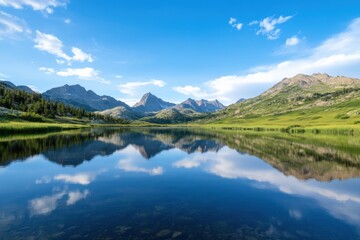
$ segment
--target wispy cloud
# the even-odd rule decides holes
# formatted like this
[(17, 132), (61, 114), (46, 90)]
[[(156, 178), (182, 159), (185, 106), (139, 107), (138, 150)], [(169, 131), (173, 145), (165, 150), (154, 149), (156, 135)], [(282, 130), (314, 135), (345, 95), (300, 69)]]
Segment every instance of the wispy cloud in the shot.
[(43, 72), (47, 74), (51, 74), (55, 73), (55, 70), (52, 68), (41, 67), (40, 66), (39, 71)]
[(131, 82), (127, 82), (123, 84), (118, 85), (118, 90), (119, 88), (120, 92), (131, 95), (134, 95), (137, 89), (144, 86), (151, 85), (159, 87), (163, 87), (167, 84), (164, 81), (160, 80), (153, 79), (153, 80), (141, 82), (139, 81)]
[(41, 11), (48, 14), (52, 14), (54, 10), (54, 8), (66, 6), (68, 1), (66, 0), (0, 0), (0, 6), (12, 7), (13, 8), (17, 9), (21, 9), (25, 7), (30, 7), (34, 10), (37, 11)]
[(86, 199), (90, 192), (89, 190), (85, 190), (82, 192), (78, 190), (77, 191), (73, 191), (68, 193), (68, 201), (67, 199), (66, 203), (68, 206), (73, 205), (77, 202), (81, 200)]
[(81, 49), (74, 47), (73, 46), (72, 50), (71, 50), (74, 55), (72, 58), (73, 61), (77, 61), (82, 62), (86, 61), (89, 62), (93, 62), (93, 59), (91, 55), (84, 52)]
[(295, 46), (299, 44), (300, 40), (297, 36), (293, 36), (291, 37), (286, 39), (285, 45), (288, 46)]
[(241, 30), (241, 29), (243, 25), (242, 23), (237, 22), (237, 19), (232, 17), (231, 17), (228, 23), (234, 28), (238, 29), (236, 30)]
[(64, 23), (69, 24), (71, 23), (71, 19), (68, 18), (64, 20)]
[(53, 211), (57, 208), (58, 202), (60, 199), (64, 197), (65, 193), (65, 191), (61, 192), (55, 194), (34, 199), (29, 202), (29, 208), (32, 216), (33, 215), (44, 215), (49, 213)]
[[(70, 56), (63, 51), (63, 43), (60, 39), (53, 35), (40, 32), (41, 31), (36, 31), (36, 36), (34, 40), (36, 44), (34, 47), (40, 51), (44, 51), (57, 57), (58, 58), (65, 60), (69, 63), (73, 61), (85, 62), (85, 61), (89, 62), (93, 62), (93, 59), (91, 55), (86, 53), (80, 49), (75, 47), (72, 47), (71, 51), (73, 54), (73, 56)], [(58, 61), (56, 62), (60, 63), (64, 62)]]
[(251, 22), (249, 25), (258, 25), (259, 28), (257, 32), (257, 35), (262, 34), (260, 35), (265, 35), (270, 40), (274, 40), (279, 38), (281, 30), (276, 26), (286, 22), (292, 18), (294, 16), (287, 16), (285, 17), (281, 16), (277, 18), (272, 17), (268, 17), (262, 20), (258, 21), (256, 20)]
[(101, 83), (108, 84), (111, 82), (99, 76), (99, 71), (89, 67), (85, 67), (87, 68), (67, 68), (60, 71), (58, 71), (55, 73), (59, 76), (66, 77), (76, 77), (82, 80), (97, 81)]
[(7, 38), (13, 38), (11, 39), (17, 38), (22, 35), (25, 34), (30, 34), (31, 30), (27, 27), (27, 25), (25, 21), (15, 16), (14, 16), (2, 11), (0, 11), (0, 37)]
[(80, 190), (73, 191), (69, 191), (63, 190), (65, 191), (58, 192), (51, 195), (49, 195), (33, 199), (29, 201), (29, 206), (30, 214), (33, 215), (44, 215), (48, 214), (52, 212), (58, 207), (59, 203), (63, 198), (67, 196), (66, 205), (68, 206), (73, 205), (79, 201), (87, 198), (90, 193), (90, 191), (89, 190), (79, 191)]
[(360, 17), (351, 22), (346, 30), (326, 40), (318, 46), (309, 50), (309, 54), (305, 57), (285, 61), (272, 65), (250, 69), (248, 74), (242, 75), (232, 75), (222, 76), (216, 79), (207, 82), (201, 86), (178, 86), (173, 89), (183, 94), (199, 98), (206, 97), (213, 99), (218, 99), (227, 104), (231, 104), (241, 97), (249, 98), (261, 93), (275, 83), (286, 77), (291, 77), (300, 73), (307, 74), (311, 74), (315, 72), (324, 72), (337, 75), (350, 67), (360, 63)]
[(8, 78), (9, 78), (9, 76), (5, 74), (0, 72), (0, 80), (4, 81), (5, 80)]
[(117, 168), (118, 168), (127, 172), (131, 172), (146, 173), (153, 176), (157, 175), (161, 175), (165, 172), (164, 171), (163, 167), (158, 166), (158, 167), (151, 168), (147, 168), (141, 167), (135, 165), (135, 160), (131, 158), (126, 158), (128, 159), (123, 159), (118, 162)]

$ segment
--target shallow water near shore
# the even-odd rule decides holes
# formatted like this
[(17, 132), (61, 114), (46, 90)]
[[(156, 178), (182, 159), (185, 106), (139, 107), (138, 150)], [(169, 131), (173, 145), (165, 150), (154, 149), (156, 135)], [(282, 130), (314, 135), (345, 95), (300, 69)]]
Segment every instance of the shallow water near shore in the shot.
[(231, 131), (196, 130), (181, 128), (143, 128), (139, 129), (97, 129), (75, 133), (61, 133), (49, 136), (16, 140), (0, 141), (0, 239), (300, 239), (360, 239), (360, 141), (358, 137), (343, 137), (338, 142), (328, 141), (324, 138), (310, 139), (299, 136), (254, 135)]

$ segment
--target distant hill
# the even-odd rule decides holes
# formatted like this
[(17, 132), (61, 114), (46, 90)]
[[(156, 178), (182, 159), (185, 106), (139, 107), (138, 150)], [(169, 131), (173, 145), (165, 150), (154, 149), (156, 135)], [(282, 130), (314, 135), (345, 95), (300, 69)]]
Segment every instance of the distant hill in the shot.
[(87, 90), (83, 87), (79, 85), (67, 85), (59, 87), (54, 88), (47, 91), (42, 94), (44, 98), (55, 101), (60, 102), (76, 107), (82, 108), (88, 111), (101, 111), (112, 108), (116, 107), (121, 106), (125, 108), (130, 108), (128, 105), (121, 101), (116, 100), (112, 97), (104, 95), (105, 96), (100, 96), (90, 90)]
[(141, 120), (157, 123), (177, 123), (188, 122), (197, 119), (201, 118), (207, 115), (207, 113), (214, 112), (225, 108), (226, 107), (217, 100), (211, 101), (202, 99), (197, 101), (193, 99), (189, 98), (183, 102), (172, 107), (158, 112), (156, 115), (150, 117), (146, 117)]
[(133, 106), (132, 109), (138, 112), (143, 112), (141, 113), (148, 112), (156, 112), (175, 106), (175, 104), (174, 103), (166, 102), (159, 98), (155, 96), (149, 92), (149, 93), (144, 94), (140, 101)]
[(246, 100), (245, 98), (241, 98), (235, 103), (239, 103), (242, 102)]
[(19, 90), (24, 91), (28, 93), (35, 93), (35, 91), (33, 91), (30, 87), (22, 85), (17, 86), (11, 82), (9, 81), (0, 81), (0, 84), (5, 87), (7, 88)]
[(295, 113), (300, 116), (291, 116), (299, 123), (309, 118), (325, 120), (328, 113), (331, 118), (341, 118), (345, 119), (355, 115), (360, 117), (360, 80), (358, 79), (341, 76), (332, 77), (326, 74), (321, 74), (317, 74), (309, 75), (299, 74), (291, 78), (285, 78), (274, 86), (262, 94), (254, 98), (248, 99), (232, 105), (217, 114), (214, 119), (214, 122), (224, 122), (223, 119), (228, 123), (244, 119), (255, 119), (260, 117), (273, 116), (277, 116), (271, 121), (276, 122), (277, 117), (284, 114)]
[(129, 107), (119, 106), (114, 108), (105, 110), (103, 111), (98, 111), (94, 113), (96, 113), (104, 115), (108, 115), (115, 118), (121, 118), (131, 120), (136, 120), (141, 118), (145, 116), (144, 113), (142, 113), (135, 111), (131, 108)]
[(193, 99), (189, 98), (188, 99), (181, 103), (173, 107), (178, 110), (189, 109), (194, 111), (198, 113), (211, 112), (217, 111), (225, 108), (225, 106), (217, 100), (211, 101), (206, 100), (202, 99), (197, 101)]

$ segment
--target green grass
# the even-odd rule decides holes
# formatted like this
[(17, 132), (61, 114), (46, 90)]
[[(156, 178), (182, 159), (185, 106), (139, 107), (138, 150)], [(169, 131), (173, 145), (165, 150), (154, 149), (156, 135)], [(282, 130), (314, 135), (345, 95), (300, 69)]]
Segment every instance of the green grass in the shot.
[(28, 134), (43, 133), (59, 131), (74, 129), (84, 128), (89, 127), (89, 125), (71, 124), (48, 123), (44, 123), (38, 122), (37, 123), (31, 122), (20, 122), (11, 121), (7, 122), (1, 122), (0, 125), (0, 134), (2, 135), (9, 134), (13, 134), (24, 133)]

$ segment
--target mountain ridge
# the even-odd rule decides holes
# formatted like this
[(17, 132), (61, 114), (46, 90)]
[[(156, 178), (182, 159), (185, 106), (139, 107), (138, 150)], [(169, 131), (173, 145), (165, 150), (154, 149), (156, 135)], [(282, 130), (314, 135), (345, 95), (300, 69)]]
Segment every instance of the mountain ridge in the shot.
[(104, 95), (100, 96), (91, 90), (87, 90), (79, 84), (71, 85), (65, 84), (64, 86), (56, 87), (46, 91), (42, 94), (45, 98), (49, 100), (56, 101), (71, 105), (71, 106), (83, 108), (88, 111), (101, 111), (115, 107), (122, 106), (125, 108), (130, 108), (127, 104), (114, 98), (110, 96)]

